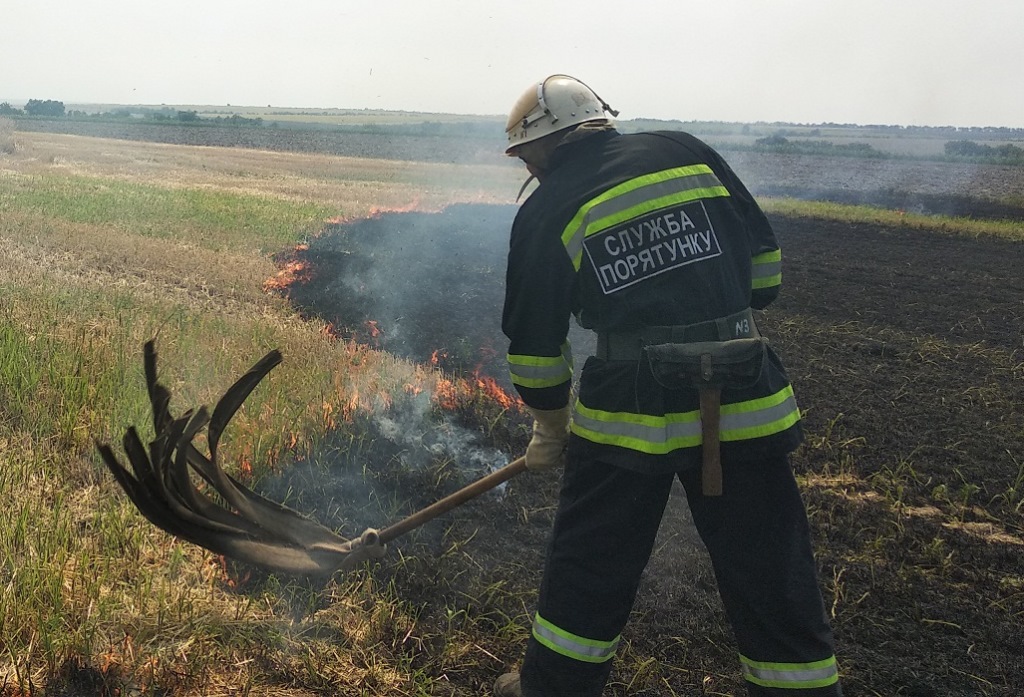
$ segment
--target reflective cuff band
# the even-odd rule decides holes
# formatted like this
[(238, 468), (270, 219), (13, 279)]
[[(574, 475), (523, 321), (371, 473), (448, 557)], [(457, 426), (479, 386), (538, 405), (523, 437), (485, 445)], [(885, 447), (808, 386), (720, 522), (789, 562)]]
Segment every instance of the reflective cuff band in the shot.
[(543, 646), (559, 654), (572, 659), (589, 663), (604, 663), (613, 657), (621, 637), (617, 636), (612, 641), (603, 641), (585, 638), (571, 633), (558, 627), (541, 617), (538, 612), (535, 616), (533, 626), (533, 636)]
[(573, 373), (573, 363), (571, 349), (567, 341), (562, 347), (562, 355), (554, 357), (544, 356), (514, 355), (510, 354), (507, 356), (511, 381), (516, 385), (531, 388), (542, 388), (556, 386), (571, 380)]
[(838, 669), (835, 656), (819, 661), (804, 663), (782, 663), (755, 661), (740, 654), (740, 659), (744, 678), (749, 682), (764, 687), (787, 689), (804, 689), (824, 687), (838, 683)]
[(781, 252), (779, 249), (757, 255), (752, 258), (752, 289), (762, 289), (781, 285), (782, 274), (781, 269)]

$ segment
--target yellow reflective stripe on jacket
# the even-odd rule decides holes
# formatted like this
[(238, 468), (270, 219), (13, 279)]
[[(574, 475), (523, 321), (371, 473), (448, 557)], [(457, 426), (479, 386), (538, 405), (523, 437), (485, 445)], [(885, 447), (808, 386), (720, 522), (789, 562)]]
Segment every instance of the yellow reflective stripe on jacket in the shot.
[(621, 223), (653, 211), (703, 198), (726, 197), (730, 195), (709, 166), (702, 164), (664, 170), (632, 179), (612, 188), (584, 204), (563, 231), (562, 240), (575, 269), (579, 270), (582, 258), (583, 242), (586, 236), (595, 234)]
[(739, 655), (745, 680), (760, 686), (785, 689), (808, 689), (828, 686), (838, 682), (838, 666), (834, 656), (824, 660), (805, 663), (781, 663), (757, 661)]
[(559, 654), (575, 660), (591, 663), (604, 663), (613, 657), (620, 639), (620, 635), (610, 641), (595, 640), (579, 636), (560, 628), (541, 617), (538, 612), (534, 619), (532, 632), (535, 639), (542, 645)]
[[(700, 416), (699, 410), (655, 416), (625, 412), (609, 412), (591, 408), (577, 401), (571, 425), (572, 432), (583, 438), (597, 443), (617, 446), (651, 454), (666, 454), (678, 449), (699, 446), (702, 442)], [(782, 432), (799, 421), (800, 417), (792, 386), (787, 386), (777, 393), (765, 397), (721, 406), (720, 438), (723, 442), (747, 440)]]
[(554, 357), (507, 354), (510, 376), (513, 383), (524, 387), (539, 388), (556, 386), (572, 379), (573, 369), (573, 360), (569, 342), (565, 342), (561, 347), (562, 355)]
[(781, 250), (776, 250), (752, 256), (752, 288), (756, 289), (772, 287), (781, 285)]

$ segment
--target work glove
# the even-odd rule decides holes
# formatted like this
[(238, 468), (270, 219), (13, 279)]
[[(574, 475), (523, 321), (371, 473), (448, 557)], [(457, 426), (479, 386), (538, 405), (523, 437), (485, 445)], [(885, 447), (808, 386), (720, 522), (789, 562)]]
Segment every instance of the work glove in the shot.
[(568, 442), (569, 432), (570, 406), (554, 410), (543, 410), (527, 407), (528, 411), (534, 417), (533, 434), (526, 452), (526, 467), (532, 471), (541, 471), (564, 465), (566, 447)]

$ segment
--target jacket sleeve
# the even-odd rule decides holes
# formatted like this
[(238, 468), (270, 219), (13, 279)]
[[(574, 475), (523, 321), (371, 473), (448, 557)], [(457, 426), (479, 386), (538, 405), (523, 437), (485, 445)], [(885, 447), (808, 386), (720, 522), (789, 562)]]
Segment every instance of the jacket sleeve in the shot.
[(750, 251), (752, 269), (751, 296), (751, 307), (755, 309), (764, 309), (777, 297), (781, 286), (781, 251), (771, 225), (761, 208), (742, 182), (725, 161), (716, 152), (714, 169), (729, 191), (744, 222)]
[(567, 338), (575, 278), (574, 269), (562, 244), (560, 231), (525, 213), (529, 200), (517, 217), (512, 230), (506, 275), (506, 291), (502, 323), (503, 331), (509, 339), (508, 360), (511, 379), (520, 396), (528, 406), (539, 409), (559, 409), (568, 403), (573, 371), (571, 348)]

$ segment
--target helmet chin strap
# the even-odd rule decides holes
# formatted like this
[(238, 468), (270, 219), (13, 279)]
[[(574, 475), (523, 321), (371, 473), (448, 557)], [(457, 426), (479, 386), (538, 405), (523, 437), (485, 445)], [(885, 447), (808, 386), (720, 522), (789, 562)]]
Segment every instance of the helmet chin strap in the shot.
[(523, 184), (518, 193), (516, 198), (516, 202), (518, 203), (522, 195), (531, 182), (535, 179), (539, 179), (537, 176), (531, 173), (527, 180)]

